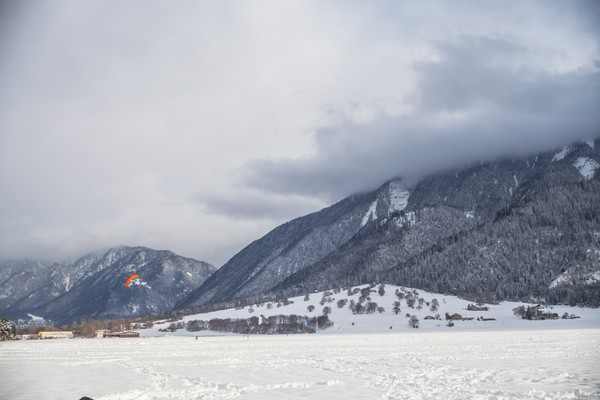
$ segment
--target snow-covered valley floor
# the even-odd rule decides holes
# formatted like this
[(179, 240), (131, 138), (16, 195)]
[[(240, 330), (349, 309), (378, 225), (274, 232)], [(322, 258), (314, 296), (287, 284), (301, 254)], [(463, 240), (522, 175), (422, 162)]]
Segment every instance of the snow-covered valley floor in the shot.
[(600, 329), (545, 330), (460, 331), (344, 334), (281, 335), (193, 337), (185, 336), (151, 337), (132, 339), (86, 339), (4, 342), (0, 344), (0, 399), (78, 399), (85, 395), (97, 400), (122, 399), (472, 399), (600, 399)]

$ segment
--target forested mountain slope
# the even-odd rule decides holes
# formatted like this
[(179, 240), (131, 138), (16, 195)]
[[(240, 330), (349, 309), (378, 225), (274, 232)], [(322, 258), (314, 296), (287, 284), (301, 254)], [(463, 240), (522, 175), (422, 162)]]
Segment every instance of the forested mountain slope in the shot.
[[(304, 292), (309, 288), (327, 287), (330, 280), (343, 285), (380, 281), (416, 287), (434, 292), (459, 295), (475, 299), (547, 301), (553, 303), (600, 305), (600, 189), (600, 178), (574, 183), (557, 185), (540, 190), (499, 211), (493, 220), (465, 229), (460, 229), (434, 243), (421, 236), (420, 245), (411, 257), (406, 255), (407, 237), (418, 234), (419, 228), (403, 228), (402, 216), (394, 216), (371, 228), (378, 232), (367, 235), (358, 235), (337, 252), (287, 280), (274, 291), (287, 294)], [(427, 212), (416, 212), (416, 220), (429, 228), (433, 224), (425, 218)], [(438, 219), (436, 223), (443, 225), (443, 221)]]
[(600, 141), (596, 140), (519, 159), (507, 159), (475, 164), (467, 168), (439, 173), (424, 179), (408, 188), (400, 179), (393, 179), (374, 192), (352, 196), (324, 210), (289, 222), (249, 245), (177, 306), (181, 308), (212, 302), (220, 302), (269, 294), (285, 296), (333, 287), (370, 282), (386, 282), (465, 296), (496, 299), (546, 298), (550, 301), (597, 304), (600, 246), (599, 192)]
[(57, 279), (53, 279), (63, 273), (62, 266), (57, 264), (53, 265), (44, 262), (29, 260), (18, 260), (16, 261), (8, 261), (0, 264), (0, 310), (15, 309), (26, 309), (50, 301), (66, 291), (68, 286), (68, 280), (64, 276)]
[(255, 241), (238, 253), (214, 274), (199, 288), (177, 306), (186, 307), (194, 305), (221, 301), (260, 294), (275, 286), (292, 274), (318, 261), (340, 247), (370, 221), (379, 217), (405, 208), (408, 192), (399, 181), (390, 181), (374, 192), (351, 196), (332, 206), (315, 213), (290, 221), (278, 227), (260, 239)]

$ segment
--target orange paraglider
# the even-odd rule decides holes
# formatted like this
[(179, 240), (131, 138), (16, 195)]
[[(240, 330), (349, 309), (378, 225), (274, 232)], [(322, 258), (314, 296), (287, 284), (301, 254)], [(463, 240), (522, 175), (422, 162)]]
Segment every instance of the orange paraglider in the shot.
[(139, 275), (135, 274), (134, 274), (130, 276), (129, 276), (126, 281), (127, 288), (128, 287), (129, 287), (131, 280), (136, 279), (134, 278), (139, 278)]

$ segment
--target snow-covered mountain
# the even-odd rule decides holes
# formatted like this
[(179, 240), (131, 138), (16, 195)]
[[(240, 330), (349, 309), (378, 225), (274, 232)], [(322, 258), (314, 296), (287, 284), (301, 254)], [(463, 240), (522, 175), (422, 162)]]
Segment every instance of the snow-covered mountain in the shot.
[[(30, 293), (17, 300), (6, 301), (7, 305), (1, 313), (12, 318), (26, 318), (28, 314), (40, 316), (57, 324), (69, 323), (84, 318), (119, 318), (158, 313), (172, 309), (176, 302), (201, 284), (217, 268), (205, 262), (179, 256), (169, 251), (159, 251), (143, 247), (119, 247), (100, 253), (89, 254), (68, 265), (39, 265), (36, 270), (34, 263), (13, 263), (14, 267), (9, 279), (3, 282), (7, 297), (13, 299), (33, 288)], [(126, 286), (126, 278), (133, 274), (141, 276), (131, 281), (129, 287)], [(9, 274), (7, 267), (2, 274)], [(18, 265), (23, 266), (19, 271)]]
[(328, 208), (283, 224), (245, 248), (176, 306), (182, 308), (203, 304), (239, 300), (250, 302), (265, 294), (288, 296), (337, 286), (354, 285), (370, 282), (384, 282), (470, 297), (514, 300), (544, 298), (554, 302), (600, 304), (600, 282), (597, 278), (600, 270), (600, 139), (520, 159), (507, 159), (481, 163), (463, 169), (438, 173), (409, 186), (395, 178), (372, 192), (351, 196)]

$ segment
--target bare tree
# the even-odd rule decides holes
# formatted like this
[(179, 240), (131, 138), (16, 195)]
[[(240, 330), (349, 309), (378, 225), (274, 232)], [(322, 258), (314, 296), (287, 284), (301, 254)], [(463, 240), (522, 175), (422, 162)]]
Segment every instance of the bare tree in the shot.
[(419, 321), (416, 315), (411, 315), (410, 319), (409, 320), (409, 326), (411, 326), (414, 328), (419, 328)]
[(433, 312), (437, 311), (439, 306), (439, 303), (437, 299), (435, 297), (433, 300), (432, 298), (430, 310)]

